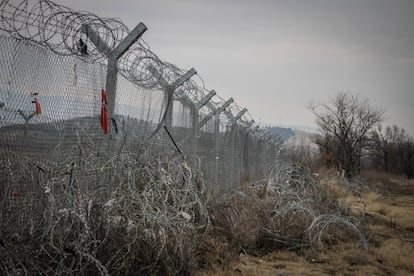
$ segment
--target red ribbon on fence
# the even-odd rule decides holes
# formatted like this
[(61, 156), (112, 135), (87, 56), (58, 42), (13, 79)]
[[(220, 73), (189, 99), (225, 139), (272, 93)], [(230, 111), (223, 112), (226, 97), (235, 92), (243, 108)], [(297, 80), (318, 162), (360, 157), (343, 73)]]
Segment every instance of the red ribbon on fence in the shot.
[(102, 100), (101, 98), (102, 102), (102, 104), (106, 104), (105, 105), (107, 104), (107, 94), (105, 90), (103, 88), (102, 90), (102, 94), (101, 92), (102, 96)]
[(103, 89), (102, 88), (101, 98), (101, 102), (102, 102), (100, 119), (101, 123), (101, 127), (105, 135), (106, 134), (108, 133), (108, 113), (106, 108), (107, 100), (107, 94), (105, 90)]
[(40, 115), (42, 113), (41, 108), (40, 102), (39, 102), (37, 98), (33, 98), (35, 99), (31, 102), (35, 104), (35, 109), (36, 115)]
[(101, 127), (103, 130), (104, 134), (107, 134), (108, 132), (108, 113), (105, 105), (102, 105), (101, 110)]

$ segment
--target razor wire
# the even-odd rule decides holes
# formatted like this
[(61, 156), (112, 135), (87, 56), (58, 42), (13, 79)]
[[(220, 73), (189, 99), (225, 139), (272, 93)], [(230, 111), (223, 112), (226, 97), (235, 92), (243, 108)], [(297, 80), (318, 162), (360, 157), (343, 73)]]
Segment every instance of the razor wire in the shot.
[[(47, 0), (34, 1), (24, 0), (17, 3), (5, 0), (0, 3), (0, 29), (16, 39), (24, 40), (47, 47), (58, 55), (78, 56), (90, 62), (105, 61), (107, 55), (119, 42), (123, 40), (130, 31), (128, 27), (118, 19), (110, 18), (101, 18), (92, 13), (82, 11), (80, 12), (74, 11), (65, 6), (56, 4)], [(153, 76), (149, 68), (155, 68), (162, 75), (164, 79), (172, 81), (182, 74), (182, 70), (171, 64), (161, 61), (149, 48), (148, 44), (140, 38), (119, 61), (119, 71), (126, 78), (140, 86), (148, 88), (155, 88), (159, 83)], [(106, 51), (102, 52), (98, 50), (94, 44), (90, 42), (86, 34), (86, 27), (94, 30), (106, 46)]]
[[(127, 132), (134, 129), (139, 135), (124, 135), (124, 142), (132, 143), (137, 137), (141, 140), (151, 132), (154, 134), (162, 129), (168, 106), (172, 106), (174, 115), (171, 124), (171, 132), (176, 139), (177, 144), (190, 154), (205, 153), (205, 162), (211, 159), (232, 171), (240, 170), (238, 163), (256, 163), (251, 166), (240, 166), (248, 168), (244, 176), (264, 174), (267, 162), (273, 160), (258, 157), (267, 151), (275, 152), (280, 140), (267, 136), (259, 131), (250, 115), (234, 102), (221, 112), (216, 114), (226, 101), (216, 94), (205, 105), (197, 106), (210, 91), (205, 88), (204, 81), (199, 75), (197, 81), (191, 78), (175, 89), (173, 97), (167, 103), (162, 101), (160, 96), (166, 97), (165, 87), (160, 82), (160, 77), (169, 85), (184, 75), (185, 71), (170, 63), (161, 61), (144, 40), (140, 37), (118, 61), (119, 76), (118, 81), (119, 92), (116, 100), (115, 111), (117, 115), (110, 119), (116, 130)], [(106, 68), (107, 56), (130, 32), (129, 28), (118, 19), (110, 18), (101, 18), (93, 13), (82, 11), (75, 11), (65, 6), (56, 4), (48, 0), (31, 1), (27, 0), (14, 1), (4, 0), (0, 3), (0, 30), (17, 41), (21, 41), (28, 47), (46, 47), (58, 56), (75, 58), (79, 60), (72, 63), (73, 71), (73, 82), (75, 87), (79, 78), (83, 78), (82, 74), (91, 72), (79, 72), (80, 67), (87, 66), (76, 64), (102, 64), (102, 68)], [(159, 132), (152, 141), (158, 151), (170, 151), (161, 144), (168, 144), (168, 136)], [(99, 37), (105, 47), (98, 49), (87, 35), (87, 29), (92, 29)], [(99, 88), (93, 86), (94, 96), (92, 114), (96, 114), (100, 108), (95, 106), (99, 99)], [(199, 120), (210, 118), (200, 129), (194, 123), (194, 112), (196, 108)], [(210, 132), (216, 132), (216, 138), (209, 139), (204, 150), (202, 137)], [(135, 111), (131, 103), (140, 105), (130, 91), (137, 93), (139, 102), (146, 104)], [(74, 103), (65, 109), (74, 113), (80, 113)], [(222, 179), (226, 181), (243, 177), (239, 173), (238, 177), (229, 176)], [(103, 88), (103, 72), (101, 68), (99, 82)], [(218, 144), (214, 153), (208, 153), (214, 143)], [(131, 88), (123, 79), (131, 82), (136, 88)], [(231, 169), (226, 167), (229, 163), (235, 166)], [(159, 73), (158, 77), (154, 75), (154, 69)], [(155, 95), (147, 97), (146, 92)], [(84, 128), (91, 128), (87, 123)], [(43, 119), (49, 122), (54, 118), (48, 119)], [(251, 162), (251, 158), (256, 159), (255, 162)], [(86, 77), (85, 82), (91, 82)], [(13, 66), (11, 63), (4, 66)], [(219, 121), (218, 127), (214, 125)], [(34, 118), (34, 123), (39, 118)], [(235, 158), (242, 155), (241, 159)], [(245, 148), (244, 152), (239, 148)], [(7, 110), (3, 107), (2, 112)]]
[[(64, 154), (62, 150), (78, 139), (71, 134), (75, 128), (88, 129), (95, 135), (88, 138), (100, 141), (99, 130), (93, 124), (93, 117), (99, 113), (100, 99), (100, 87), (104, 87), (104, 76), (106, 68), (106, 55), (124, 39), (130, 31), (119, 19), (101, 18), (94, 14), (85, 11), (77, 12), (65, 6), (56, 4), (48, 0), (28, 1), (15, 1), (3, 0), (0, 4), (0, 30), (19, 43), (12, 42), (3, 35), (1, 40), (4, 56), (1, 98), (1, 108), (0, 113), (3, 126), (25, 123), (24, 131), (33, 134), (36, 128), (33, 124), (47, 123), (47, 135), (43, 138), (44, 143), (38, 143), (39, 139), (18, 144), (23, 139), (14, 139), (8, 135), (2, 135), (2, 140), (6, 145), (13, 144), (15, 150), (20, 146), (29, 146), (44, 151), (46, 147), (50, 152)], [(206, 104), (196, 107), (209, 91), (205, 87), (203, 79), (197, 74), (199, 80), (189, 79), (174, 91), (174, 97), (170, 99), (174, 114), (170, 130), (179, 147), (184, 148), (187, 154), (202, 154), (206, 178), (217, 185), (219, 181), (230, 183), (241, 178), (257, 177), (263, 175), (269, 161), (275, 156), (280, 140), (267, 136), (259, 131), (251, 116), (234, 102), (221, 112), (217, 111), (227, 102), (218, 95), (214, 95)], [(183, 75), (185, 71), (172, 64), (160, 60), (143, 39), (139, 38), (119, 60), (118, 92), (115, 108), (115, 115), (111, 121), (123, 145), (144, 141), (148, 134), (158, 130), (163, 122), (168, 104), (162, 100), (166, 93), (158, 78), (153, 73), (154, 68), (167, 83), (171, 84)], [(24, 95), (23, 91), (30, 91), (35, 94), (42, 90), (49, 94), (40, 96), (45, 106), (43, 115), (38, 117), (31, 114), (29, 104), (31, 100), (29, 95)], [(168, 143), (169, 138), (161, 133), (151, 140), (153, 151), (158, 152), (174, 152), (173, 148), (163, 146)], [(93, 29), (106, 46), (106, 52), (99, 49), (91, 42), (86, 33), (85, 28)], [(195, 107), (199, 121), (209, 118), (203, 126), (194, 125), (194, 111)], [(53, 137), (52, 131), (59, 131), (59, 138)], [(47, 49), (56, 55), (51, 56), (42, 49)], [(87, 91), (93, 90), (92, 94), (81, 95)], [(74, 120), (84, 116), (84, 121)], [(10, 85), (11, 79), (15, 84)], [(12, 130), (2, 129), (6, 132)]]
[(252, 185), (248, 185), (240, 190), (233, 190), (216, 196), (213, 200), (215, 208), (211, 210), (213, 221), (225, 233), (231, 237), (232, 242), (237, 243), (243, 248), (248, 248), (255, 244), (259, 243), (266, 247), (277, 249), (284, 248), (292, 249), (310, 247), (315, 252), (323, 248), (329, 241), (326, 237), (339, 236), (337, 232), (342, 231), (346, 240), (354, 246), (355, 242), (359, 243), (362, 252), (366, 253), (368, 249), (367, 233), (354, 218), (343, 215), (346, 213), (336, 204), (331, 205), (324, 203), (326, 193), (318, 183), (312, 179), (309, 171), (299, 164), (283, 160), (279, 160), (270, 166), (266, 178)]
[[(25, 0), (15, 2), (4, 0), (0, 4), (0, 30), (4, 31), (17, 40), (23, 40), (46, 47), (58, 55), (71, 56), (76, 56), (87, 62), (105, 62), (107, 54), (117, 46), (127, 35), (130, 31), (128, 27), (118, 19), (112, 18), (102, 18), (92, 13), (83, 11), (75, 11), (65, 6), (53, 3), (52, 1), (44, 0), (35, 1)], [(156, 89), (160, 89), (158, 79), (153, 76), (153, 68), (169, 83), (172, 83), (184, 74), (183, 70), (170, 63), (161, 61), (159, 57), (151, 51), (149, 45), (140, 37), (118, 61), (119, 71), (124, 77), (140, 87)], [(184, 95), (194, 103), (198, 103), (206, 91), (203, 81), (200, 76), (202, 86), (191, 80), (187, 81), (175, 94), (179, 100)], [(91, 42), (86, 34), (86, 27), (90, 28), (98, 34), (105, 47), (105, 51), (98, 50), (95, 45)], [(232, 105), (236, 110), (240, 110), (236, 105)]]
[[(76, 12), (67, 7), (46, 0), (36, 1), (25, 0), (15, 3), (8, 1), (2, 1), (0, 7), (1, 24), (0, 29), (7, 33), (13, 38), (26, 41), (47, 47), (58, 55), (76, 56), (87, 62), (105, 62), (106, 56), (118, 43), (124, 39), (129, 32), (128, 27), (119, 20), (111, 18), (101, 18), (92, 13), (86, 12)], [(159, 90), (161, 88), (158, 79), (153, 76), (154, 68), (167, 83), (172, 83), (185, 72), (172, 64), (160, 60), (150, 49), (147, 43), (140, 37), (121, 58), (118, 65), (120, 74), (131, 82), (140, 87)], [(207, 92), (204, 86), (204, 82), (200, 76), (202, 87), (192, 80), (186, 81), (174, 94), (174, 99), (180, 101), (185, 105), (192, 106), (200, 101)], [(95, 31), (103, 43), (107, 52), (97, 49), (94, 43), (90, 42), (85, 30), (86, 27)], [(216, 110), (224, 101), (215, 95), (216, 102), (212, 100), (208, 102), (206, 112), (200, 112), (200, 118)], [(235, 123), (233, 119), (241, 110), (234, 102), (225, 112), (229, 122)], [(160, 124), (166, 119), (163, 115)], [(247, 122), (240, 118), (240, 123)], [(154, 131), (159, 131), (159, 127)]]
[[(216, 94), (203, 105), (199, 105), (209, 92), (199, 74), (175, 89), (171, 102), (165, 102), (166, 88), (154, 74), (153, 69), (170, 85), (185, 74), (184, 70), (159, 58), (142, 38), (138, 39), (119, 60), (115, 114), (111, 121), (117, 134), (108, 138), (103, 135), (98, 121), (101, 104), (101, 89), (104, 85), (108, 54), (131, 32), (119, 19), (101, 18), (92, 13), (75, 11), (47, 0), (1, 0), (0, 5), (0, 30), (8, 36), (0, 35), (0, 170), (2, 174), (0, 193), (0, 232), (7, 243), (0, 247), (0, 271), (10, 274), (50, 273), (50, 266), (58, 274), (98, 273), (102, 275), (136, 273), (136, 261), (142, 265), (140, 274), (179, 274), (189, 270), (190, 258), (199, 238), (211, 227), (210, 218), (221, 217), (234, 232), (241, 232), (250, 218), (251, 232), (239, 239), (253, 241), (259, 236), (281, 241), (293, 247), (315, 245), (315, 241), (323, 242), (323, 237), (332, 225), (344, 226), (359, 237), (364, 251), (368, 246), (362, 231), (346, 218), (335, 215), (322, 215), (319, 207), (321, 196), (307, 170), (299, 164), (273, 161), (277, 158), (282, 141), (263, 132), (255, 123), (251, 115), (234, 102), (220, 112), (227, 101)], [(146, 138), (163, 124), (168, 104), (172, 106), (171, 130), (157, 132), (151, 140)], [(92, 28), (104, 43), (106, 51), (98, 50), (88, 37), (84, 28)], [(242, 183), (260, 179), (268, 176), (252, 188), (253, 194), (233, 190)], [(217, 201), (219, 208), (209, 208), (208, 190), (219, 190), (223, 197)], [(38, 97), (44, 108), (42, 116), (33, 114), (33, 97)], [(31, 239), (25, 252), (13, 244), (25, 242), (25, 236)], [(260, 223), (262, 210), (267, 210), (265, 228)], [(302, 237), (308, 225), (308, 243)], [(36, 252), (39, 257), (34, 258), (26, 252)], [(248, 237), (257, 230), (257, 236)]]

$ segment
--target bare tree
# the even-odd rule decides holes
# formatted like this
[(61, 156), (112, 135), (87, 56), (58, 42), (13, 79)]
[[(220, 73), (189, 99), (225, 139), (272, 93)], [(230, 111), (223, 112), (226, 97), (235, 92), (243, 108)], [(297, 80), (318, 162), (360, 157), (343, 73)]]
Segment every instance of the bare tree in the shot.
[(318, 134), (320, 135), (315, 135), (314, 139), (314, 143), (318, 145), (320, 153), (321, 162), (328, 168), (334, 167), (338, 168), (338, 160), (335, 153), (335, 139), (329, 135), (322, 135)]
[(408, 178), (414, 178), (414, 142), (413, 138), (407, 135), (403, 142), (399, 145), (399, 147), (398, 152), (402, 161), (402, 167), (403, 171), (407, 177)]
[(357, 96), (344, 93), (339, 93), (329, 100), (329, 104), (319, 104), (311, 103), (309, 107), (316, 117), (316, 122), (321, 129), (324, 136), (333, 142), (333, 149), (335, 157), (335, 165), (339, 171), (343, 171), (347, 179), (351, 179), (358, 175), (360, 170), (360, 162), (362, 150), (367, 139), (367, 134), (372, 128), (383, 120), (383, 112), (375, 109), (371, 107), (366, 99), (362, 100)]
[(405, 174), (409, 178), (414, 178), (414, 141), (412, 137), (406, 133), (404, 129), (394, 125), (393, 127), (388, 126), (384, 131), (381, 126), (370, 132), (369, 150), (374, 167), (379, 167), (385, 170), (384, 171), (396, 174)]
[(369, 135), (370, 139), (369, 144), (369, 149), (372, 160), (374, 167), (380, 167), (386, 172), (398, 173), (401, 169), (401, 157), (398, 152), (404, 142), (407, 138), (407, 135), (404, 129), (399, 127), (395, 125), (386, 127), (385, 131), (380, 124), (376, 129), (372, 130)]

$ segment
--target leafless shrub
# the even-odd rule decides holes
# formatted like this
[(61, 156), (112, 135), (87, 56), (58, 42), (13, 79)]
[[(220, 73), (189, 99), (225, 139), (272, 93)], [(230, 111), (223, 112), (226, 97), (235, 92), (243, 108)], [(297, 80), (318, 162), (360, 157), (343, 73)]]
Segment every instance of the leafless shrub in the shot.
[(267, 217), (267, 213), (264, 211), (266, 203), (255, 194), (247, 190), (245, 191), (237, 191), (231, 192), (221, 195), (217, 195), (210, 201), (210, 211), (212, 222), (214, 229), (213, 229), (217, 234), (225, 236), (232, 246), (238, 250), (245, 250), (254, 249), (257, 247), (256, 243), (262, 226)]

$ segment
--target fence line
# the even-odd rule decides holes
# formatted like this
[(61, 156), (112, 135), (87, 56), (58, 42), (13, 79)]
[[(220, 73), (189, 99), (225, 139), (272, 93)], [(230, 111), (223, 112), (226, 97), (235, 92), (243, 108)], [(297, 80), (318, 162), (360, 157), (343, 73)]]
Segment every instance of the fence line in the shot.
[[(2, 1), (0, 5), (1, 30), (0, 43), (1, 50), (0, 123), (1, 145), (3, 156), (20, 153), (37, 160), (60, 160), (71, 151), (80, 140), (88, 140), (97, 145), (97, 152), (109, 155), (146, 146), (165, 163), (179, 151), (186, 155), (198, 156), (208, 187), (215, 189), (229, 189), (245, 179), (256, 179), (262, 176), (269, 162), (275, 159), (281, 142), (278, 138), (266, 134), (258, 128), (245, 108), (240, 107), (231, 99), (224, 101), (214, 90), (208, 91), (194, 69), (185, 71), (158, 58), (141, 37), (147, 28), (141, 22), (132, 32), (119, 20), (99, 17), (91, 13), (75, 11), (49, 1), (32, 1), (24, 0), (19, 2)], [(109, 112), (107, 122), (110, 134), (104, 135), (100, 122), (104, 105)], [(102, 89), (107, 90), (107, 104), (102, 104)], [(41, 103), (41, 114), (36, 114), (34, 101)]]
[[(147, 28), (141, 23), (131, 31), (119, 20), (100, 18), (92, 13), (76, 12), (47, 0), (2, 0), (0, 6), (0, 275), (79, 275), (115, 275), (146, 274), (175, 275), (190, 274), (196, 261), (195, 250), (204, 250), (216, 242), (199, 243), (214, 226), (231, 243), (247, 244), (262, 242), (294, 248), (309, 245), (332, 224), (343, 225), (358, 235), (363, 251), (367, 250), (368, 244), (362, 231), (347, 219), (337, 215), (319, 213), (329, 208), (320, 203), (327, 200), (305, 167), (287, 162), (276, 162), (266, 174), (267, 168), (278, 158), (281, 140), (265, 133), (256, 125), (246, 109), (238, 106), (232, 98), (224, 100), (213, 90), (207, 90), (201, 77), (197, 75), (195, 69), (183, 70), (159, 59), (141, 38)], [(245, 181), (256, 182), (243, 192), (237, 189)], [(219, 192), (221, 197), (214, 199), (207, 191)], [(309, 243), (303, 242), (304, 231), (308, 231)]]
[(51, 268), (55, 274), (125, 274), (140, 265), (143, 273), (177, 274), (188, 266), (188, 257), (194, 247), (196, 233), (209, 229), (211, 223), (207, 207), (206, 190), (222, 192), (235, 189), (244, 181), (254, 181), (263, 177), (266, 169), (277, 157), (281, 141), (260, 130), (245, 108), (238, 106), (232, 98), (224, 100), (213, 90), (207, 90), (202, 79), (193, 69), (183, 70), (158, 58), (141, 37), (147, 28), (141, 23), (131, 31), (119, 20), (101, 18), (90, 13), (77, 12), (49, 1), (3, 0), (0, 4), (0, 173), (0, 272), (9, 275), (50, 274)]

